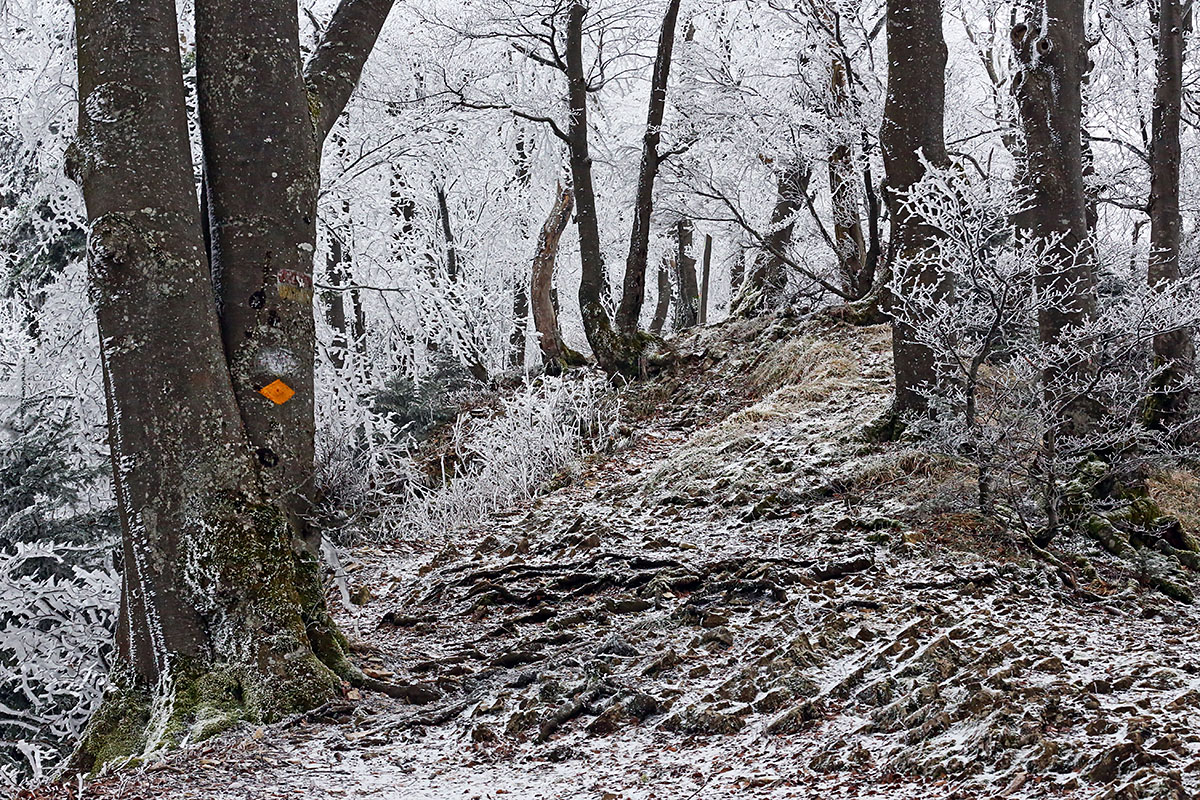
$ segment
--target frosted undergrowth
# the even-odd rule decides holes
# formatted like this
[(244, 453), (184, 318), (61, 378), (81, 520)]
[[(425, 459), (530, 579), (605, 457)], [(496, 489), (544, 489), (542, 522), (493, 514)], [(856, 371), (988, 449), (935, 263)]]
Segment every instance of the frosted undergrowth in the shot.
[(80, 549), (46, 540), (34, 543), (14, 542), (0, 554), (0, 785), (10, 788), (31, 777), (35, 780), (44, 777), (61, 757), (65, 747), (75, 740), (100, 699), (108, 671), (119, 592), (118, 581), (111, 564), (80, 565)]
[(535, 496), (553, 477), (572, 471), (586, 455), (606, 446), (612, 440), (620, 420), (620, 402), (611, 385), (598, 373), (583, 376), (545, 377), (501, 400), (498, 409), (481, 418), (464, 412), (451, 426), (440, 459), (432, 467), (407, 442), (372, 449), (372, 453), (337, 457), (324, 469), (354, 475), (361, 485), (356, 510), (373, 538), (408, 541), (438, 541), (460, 527), (474, 524), (496, 511)]

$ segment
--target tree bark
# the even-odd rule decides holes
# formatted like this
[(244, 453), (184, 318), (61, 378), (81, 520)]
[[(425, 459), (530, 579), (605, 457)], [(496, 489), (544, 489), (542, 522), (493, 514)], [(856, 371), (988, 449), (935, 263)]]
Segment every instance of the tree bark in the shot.
[(285, 511), (295, 531), (300, 587), (312, 636), (322, 657), (349, 670), (340, 641), (325, 611), (319, 573), (320, 531), (305, 522), (311, 510), (314, 445), (314, 360), (316, 347), (312, 277), (321, 148), (354, 87), (391, 6), (391, 0), (342, 0), (303, 74), (301, 70), (296, 6), (291, 0), (269, 0), (249, 6), (234, 0), (200, 0), (196, 3), (197, 83), (213, 257), (211, 267), (217, 292), (222, 333), (238, 404), (268, 495)]
[(646, 127), (643, 136), (643, 150), (638, 179), (629, 252), (627, 258), (622, 297), (617, 316), (617, 327), (626, 334), (635, 333), (638, 327), (645, 292), (645, 288), (654, 185), (661, 159), (658, 148), (660, 142), (674, 42), (680, 0), (668, 0), (667, 8), (663, 18), (651, 85)]
[[(943, 139), (946, 49), (942, 31), (941, 0), (888, 0), (887, 9), (888, 79), (886, 100), (880, 137), (889, 192), (888, 199), (891, 222), (889, 259), (916, 260), (933, 241), (934, 234), (924, 222), (907, 211), (899, 200), (925, 174), (923, 159), (937, 168), (949, 164)], [(918, 387), (937, 381), (933, 354), (915, 339), (914, 331), (906, 324), (893, 320), (893, 351), (896, 393), (890, 416), (901, 428), (904, 415), (927, 413), (927, 402)], [(946, 283), (931, 267), (921, 271), (909, 270), (907, 280), (935, 285)], [(912, 290), (910, 285), (899, 287), (900, 291)]]
[(608, 372), (617, 371), (616, 336), (604, 302), (605, 286), (605, 268), (599, 233), (588, 133), (587, 99), (589, 91), (587, 73), (583, 60), (583, 27), (588, 8), (585, 0), (571, 0), (568, 15), (566, 39), (566, 68), (570, 119), (567, 138), (581, 259), (581, 276), (578, 295), (584, 330), (597, 362)]
[[(1029, 207), (1016, 221), (1035, 236), (1058, 241), (1037, 279), (1040, 289), (1061, 301), (1039, 311), (1039, 339), (1046, 345), (1059, 345), (1073, 328), (1086, 324), (1096, 313), (1096, 293), (1083, 172), (1081, 84), (1087, 64), (1084, 0), (1044, 0), (1027, 21), (1013, 27), (1011, 36), (1021, 70), (1012, 78), (1024, 145), (1018, 178)], [(1062, 433), (1083, 434), (1094, 424), (1095, 409), (1088, 398), (1078, 397), (1063, 408)], [(1045, 378), (1048, 387), (1085, 378), (1093, 368), (1086, 360), (1068, 356), (1067, 362), (1049, 364)]]
[(860, 214), (860, 203), (850, 133), (845, 129), (849, 119), (847, 112), (850, 102), (846, 71), (840, 53), (835, 53), (831, 61), (830, 86), (833, 101), (835, 140), (829, 156), (828, 171), (833, 221), (833, 236), (842, 287), (851, 299), (860, 299), (870, 291), (874, 277), (873, 270), (868, 270), (867, 249)]
[(123, 579), (115, 684), (88, 728), (75, 759), (75, 768), (90, 770), (111, 759), (175, 738), (203, 735), (242, 718), (271, 719), (330, 700), (339, 693), (339, 680), (314, 656), (303, 624), (286, 519), (263, 495), (225, 360), (209, 279), (193, 179), (174, 4), (166, 0), (80, 0), (75, 5), (80, 107), (78, 144), (72, 150), (71, 170), (83, 187), (89, 222), (89, 281), (99, 327), (114, 482), (123, 535)]
[(575, 365), (583, 363), (583, 357), (566, 346), (562, 339), (552, 295), (555, 264), (560, 239), (570, 219), (573, 203), (573, 193), (570, 187), (559, 186), (555, 201), (540, 234), (533, 262), (530, 294), (535, 328), (539, 335), (539, 344), (546, 364)]
[[(1180, 133), (1186, 32), (1191, 30), (1191, 12), (1184, 12), (1182, 0), (1160, 0), (1157, 17), (1157, 36), (1156, 83), (1151, 136), (1151, 182), (1149, 202), (1150, 225), (1148, 278), (1151, 288), (1180, 279), (1181, 214), (1179, 209), (1181, 148)], [(1151, 399), (1148, 417), (1151, 425), (1164, 426), (1181, 419), (1189, 404), (1191, 394), (1180, 386), (1190, 379), (1194, 368), (1194, 348), (1190, 330), (1181, 330), (1155, 336), (1153, 343), (1154, 360), (1163, 370)]]
[(693, 226), (691, 220), (682, 217), (676, 224), (677, 255), (674, 260), (677, 278), (676, 285), (679, 290), (678, 301), (676, 305), (675, 326), (678, 331), (696, 326), (699, 316), (699, 295), (696, 271), (696, 260), (691, 253), (693, 234)]

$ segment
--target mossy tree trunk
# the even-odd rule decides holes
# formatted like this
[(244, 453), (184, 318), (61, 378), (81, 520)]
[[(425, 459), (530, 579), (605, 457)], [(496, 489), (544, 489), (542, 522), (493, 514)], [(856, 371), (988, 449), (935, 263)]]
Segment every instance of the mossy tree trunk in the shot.
[(175, 9), (171, 0), (81, 0), (75, 4), (80, 105), (78, 138), (70, 168), (83, 187), (90, 227), (88, 254), (89, 280), (100, 332), (114, 482), (123, 533), (123, 589), (119, 620), (116, 683), (87, 732), (75, 761), (83, 769), (213, 730), (240, 718), (270, 719), (329, 700), (339, 693), (339, 678), (314, 655), (304, 624), (287, 519), (265, 494), (235, 395), (214, 305), (193, 183)]
[(312, 500), (315, 423), (314, 358), (316, 347), (312, 276), (322, 147), (351, 94), (392, 4), (392, 0), (342, 0), (307, 65), (301, 63), (296, 0), (265, 0), (249, 5), (238, 0), (197, 0), (196, 9), (198, 103), (205, 165), (208, 234), (212, 244), (212, 270), (226, 355), (240, 413), (269, 498), (284, 511), (293, 530), (299, 585), (310, 633), (323, 657), (332, 663), (345, 664), (338, 637), (326, 615), (319, 577), (320, 531), (308, 522)]

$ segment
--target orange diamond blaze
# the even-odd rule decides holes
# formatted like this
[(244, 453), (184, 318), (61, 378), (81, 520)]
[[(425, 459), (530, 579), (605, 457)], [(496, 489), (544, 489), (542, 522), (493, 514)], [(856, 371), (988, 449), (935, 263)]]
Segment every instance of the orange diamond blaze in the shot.
[(282, 405), (292, 398), (296, 394), (294, 390), (281, 380), (277, 379), (271, 383), (261, 388), (259, 392), (277, 405)]

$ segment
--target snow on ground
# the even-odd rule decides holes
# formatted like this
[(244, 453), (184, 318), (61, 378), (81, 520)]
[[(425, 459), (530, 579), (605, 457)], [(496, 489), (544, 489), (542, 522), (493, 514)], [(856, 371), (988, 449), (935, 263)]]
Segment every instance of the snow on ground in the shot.
[(1006, 532), (967, 512), (971, 481), (951, 463), (913, 449), (863, 444), (858, 432), (885, 408), (890, 378), (887, 333), (881, 328), (853, 329), (785, 318), (714, 325), (679, 341), (682, 366), (673, 376), (632, 390), (628, 439), (525, 507), (504, 511), (434, 553), (418, 547), (361, 547), (351, 554), (355, 582), (370, 589), (370, 603), (342, 620), (368, 670), (377, 677), (436, 685), (443, 696), (429, 705), (410, 706), (372, 695), (265, 728), (243, 728), (153, 764), (91, 783), (84, 796), (111, 798), (595, 798), (602, 800), (729, 798), (1193, 797), (1200, 791), (1200, 631), (1196, 610), (1142, 589), (1130, 569), (1078, 543), (1100, 570), (1097, 581), (1077, 587), (1055, 567), (1034, 559)]

